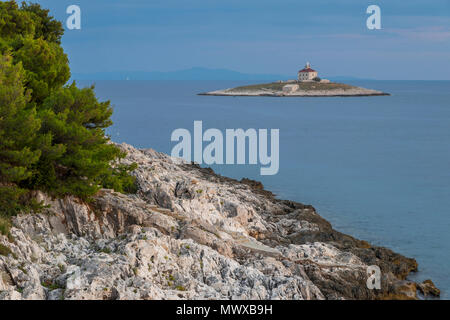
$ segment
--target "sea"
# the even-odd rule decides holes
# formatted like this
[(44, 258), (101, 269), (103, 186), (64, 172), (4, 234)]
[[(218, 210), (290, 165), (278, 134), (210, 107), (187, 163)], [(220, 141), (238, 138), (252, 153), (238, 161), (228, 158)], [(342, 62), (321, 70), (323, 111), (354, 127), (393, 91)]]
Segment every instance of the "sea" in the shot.
[(102, 100), (110, 100), (114, 110), (113, 119), (114, 125), (107, 130), (113, 141), (124, 142), (140, 148), (150, 148), (170, 154), (175, 143), (170, 140), (174, 129), (183, 128), (193, 132), (194, 120), (202, 121), (203, 129), (216, 128), (223, 132), (227, 129), (279, 129), (280, 163), (278, 175), (260, 176), (260, 165), (213, 165), (213, 169), (220, 174), (239, 179), (244, 177), (260, 181), (280, 198), (310, 204), (338, 230), (377, 245), (387, 247), (406, 256), (415, 258), (419, 264), (419, 272), (410, 276), (411, 280), (420, 281), (431, 278), (441, 291), (443, 299), (450, 299), (450, 81), (349, 81), (345, 83), (388, 92), (391, 96), (355, 97), (292, 97), (288, 98), (199, 96), (198, 93), (250, 84), (250, 81), (79, 81), (81, 87), (95, 83), (97, 96)]

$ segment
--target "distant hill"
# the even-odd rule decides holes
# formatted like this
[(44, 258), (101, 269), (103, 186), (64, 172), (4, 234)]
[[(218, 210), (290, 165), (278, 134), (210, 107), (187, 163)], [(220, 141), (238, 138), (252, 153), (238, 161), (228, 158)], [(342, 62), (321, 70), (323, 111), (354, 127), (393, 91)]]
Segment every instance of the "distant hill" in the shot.
[[(154, 71), (150, 72), (140, 71), (116, 71), (108, 72), (86, 73), (73, 73), (72, 78), (74, 80), (244, 80), (267, 81), (274, 81), (281, 80), (296, 79), (296, 74), (289, 75), (273, 74), (251, 74), (225, 69), (213, 69), (198, 67), (188, 69), (166, 72)], [(340, 81), (374, 80), (372, 79), (360, 78), (349, 76), (338, 76), (330, 77), (324, 76), (323, 78), (338, 82)]]
[(290, 76), (273, 74), (250, 74), (224, 69), (212, 69), (197, 67), (189, 69), (169, 72), (160, 72), (156, 71), (152, 72), (132, 71), (103, 72), (95, 73), (75, 73), (72, 75), (72, 79), (77, 80), (268, 80), (272, 81), (279, 80), (284, 80), (295, 77), (295, 75)]

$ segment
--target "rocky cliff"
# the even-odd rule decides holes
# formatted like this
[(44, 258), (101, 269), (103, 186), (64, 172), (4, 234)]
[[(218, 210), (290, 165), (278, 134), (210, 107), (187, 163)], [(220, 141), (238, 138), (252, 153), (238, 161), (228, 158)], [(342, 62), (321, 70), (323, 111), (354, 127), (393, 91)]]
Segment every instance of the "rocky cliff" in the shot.
[[(0, 236), (0, 299), (342, 299), (417, 298), (417, 292), (438, 294), (431, 282), (420, 284), (405, 280), (409, 272), (417, 270), (417, 262), (384, 248), (376, 247), (333, 230), (330, 224), (318, 215), (313, 207), (289, 201), (278, 200), (259, 183), (249, 180), (238, 181), (216, 175), (211, 170), (181, 163), (163, 154), (150, 150), (138, 150), (128, 145), (121, 145), (129, 153), (124, 162), (136, 162), (140, 166), (135, 172), (140, 191), (135, 195), (123, 195), (110, 190), (103, 190), (88, 204), (75, 198), (53, 199), (38, 191), (35, 196), (49, 206), (42, 214), (22, 214), (14, 218), (11, 237)], [(378, 265), (382, 272), (381, 290), (369, 290), (366, 285), (368, 265)]]

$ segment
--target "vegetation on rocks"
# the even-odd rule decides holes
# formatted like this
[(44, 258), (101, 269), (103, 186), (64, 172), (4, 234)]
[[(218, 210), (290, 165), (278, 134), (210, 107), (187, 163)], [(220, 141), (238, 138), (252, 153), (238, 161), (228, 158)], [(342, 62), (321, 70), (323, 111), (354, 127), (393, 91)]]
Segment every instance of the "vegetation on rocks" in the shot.
[(6, 256), (10, 254), (11, 254), (11, 250), (7, 247), (1, 244), (0, 245), (0, 255), (2, 256)]
[(200, 93), (197, 95), (214, 96), (247, 96), (294, 97), (337, 97), (344, 96), (348, 97), (369, 96), (387, 96), (391, 94), (380, 91), (339, 83), (335, 83), (326, 81), (322, 82), (317, 76), (313, 81), (302, 81), (292, 80), (242, 86), (234, 88), (225, 89), (208, 92)]
[[(299, 90), (311, 91), (312, 90), (321, 90), (350, 89), (354, 87), (345, 84), (337, 83), (329, 83), (307, 82), (298, 82)], [(232, 89), (232, 91), (246, 91), (265, 90), (282, 91), (284, 86), (292, 83), (286, 82), (272, 82), (274, 83), (257, 84), (238, 87)]]
[[(112, 124), (111, 117), (113, 111), (109, 101), (101, 102), (97, 100), (93, 87), (80, 89), (75, 83), (67, 84), (70, 77), (68, 58), (61, 46), (61, 38), (64, 32), (62, 24), (49, 15), (49, 11), (41, 8), (38, 4), (18, 4), (14, 1), (0, 2), (0, 216), (9, 217), (34, 206), (29, 190), (43, 190), (55, 196), (74, 195), (87, 200), (102, 187), (115, 189), (120, 192), (135, 192), (134, 179), (129, 173), (136, 165), (121, 165), (120, 160), (126, 156), (105, 134), (105, 129)], [(6, 233), (8, 224), (0, 220), (1, 233)]]

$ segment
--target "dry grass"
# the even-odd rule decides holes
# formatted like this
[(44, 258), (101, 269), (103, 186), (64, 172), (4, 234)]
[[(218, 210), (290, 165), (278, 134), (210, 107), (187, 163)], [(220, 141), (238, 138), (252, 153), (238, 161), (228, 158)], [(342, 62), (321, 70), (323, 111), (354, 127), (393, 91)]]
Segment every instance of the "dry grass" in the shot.
[[(307, 82), (295, 83), (299, 84), (299, 90), (309, 91), (324, 90), (336, 90), (340, 89), (347, 90), (355, 87), (349, 85), (338, 83), (329, 83)], [(239, 92), (248, 91), (258, 91), (262, 90), (275, 91), (282, 91), (283, 87), (288, 84), (296, 84), (294, 83), (282, 82), (275, 82), (273, 83), (257, 84), (253, 85), (237, 87), (230, 90), (231, 91)]]

